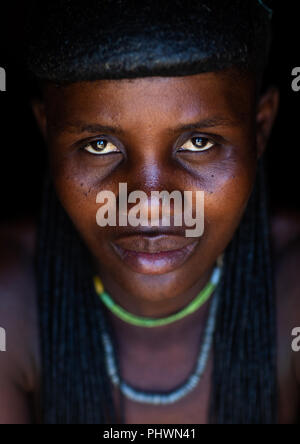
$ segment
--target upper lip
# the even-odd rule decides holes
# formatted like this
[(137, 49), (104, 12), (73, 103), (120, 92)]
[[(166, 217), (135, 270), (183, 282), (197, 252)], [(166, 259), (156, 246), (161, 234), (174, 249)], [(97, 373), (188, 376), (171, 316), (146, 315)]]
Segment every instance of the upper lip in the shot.
[(196, 238), (185, 238), (187, 237), (171, 234), (161, 234), (153, 236), (138, 234), (119, 238), (113, 242), (115, 245), (125, 250), (137, 252), (142, 253), (156, 253), (173, 251), (181, 249), (196, 242)]

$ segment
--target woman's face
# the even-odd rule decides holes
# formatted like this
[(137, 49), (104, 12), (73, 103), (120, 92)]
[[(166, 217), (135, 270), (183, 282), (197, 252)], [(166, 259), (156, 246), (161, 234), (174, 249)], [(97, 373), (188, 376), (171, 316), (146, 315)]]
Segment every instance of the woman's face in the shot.
[[(163, 303), (173, 297), (179, 296), (204, 283), (217, 257), (226, 248), (241, 219), (254, 183), (258, 155), (265, 145), (266, 120), (271, 120), (272, 105), (263, 104), (259, 111), (256, 101), (254, 80), (249, 77), (237, 78), (231, 71), (182, 77), (163, 78), (159, 77), (128, 80), (80, 82), (63, 87), (48, 85), (45, 89), (45, 102), (36, 112), (47, 141), (54, 184), (62, 204), (93, 255), (96, 268), (109, 291), (119, 290), (137, 300)], [(151, 191), (204, 191), (204, 233), (200, 236), (189, 238), (185, 237), (186, 226), (135, 227), (129, 226), (98, 226), (95, 215), (101, 205), (95, 201), (99, 191), (112, 191), (116, 197), (117, 215), (119, 210), (119, 183), (126, 183), (128, 192), (143, 191), (150, 197)], [(194, 199), (194, 215), (197, 206)]]

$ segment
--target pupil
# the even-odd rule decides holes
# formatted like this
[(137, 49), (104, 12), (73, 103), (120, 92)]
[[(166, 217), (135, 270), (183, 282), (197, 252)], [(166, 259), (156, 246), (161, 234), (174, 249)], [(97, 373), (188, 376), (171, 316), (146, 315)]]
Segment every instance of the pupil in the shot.
[(195, 138), (194, 139), (194, 143), (197, 147), (202, 148), (205, 144), (205, 142), (203, 138), (199, 137)]
[(96, 143), (97, 150), (98, 149), (102, 150), (106, 147), (107, 143), (105, 140), (98, 140)]

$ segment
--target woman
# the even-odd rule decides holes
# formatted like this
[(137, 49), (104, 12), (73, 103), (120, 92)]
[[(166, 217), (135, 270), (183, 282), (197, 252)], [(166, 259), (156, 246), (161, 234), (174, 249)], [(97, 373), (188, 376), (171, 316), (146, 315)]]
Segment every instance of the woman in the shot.
[[(76, 2), (67, 1), (35, 6), (26, 41), (28, 67), (38, 81), (41, 96), (33, 102), (33, 110), (48, 147), (50, 178), (46, 183), (42, 214), (35, 248), (36, 272), (32, 270), (31, 251), (19, 261), (11, 251), (11, 264), (3, 253), (2, 292), (4, 301), (0, 321), (12, 343), (11, 350), (1, 355), (0, 418), (2, 422), (81, 423), (292, 423), (297, 421), (299, 402), (299, 356), (291, 350), (291, 331), (300, 321), (298, 276), (299, 250), (296, 245), (278, 262), (270, 253), (267, 209), (262, 158), (278, 108), (278, 93), (273, 87), (262, 92), (262, 79), (270, 42), (270, 9), (263, 1), (232, 1), (218, 2), (145, 2), (139, 6), (130, 1)], [(185, 237), (185, 224), (175, 225), (175, 206), (170, 206), (172, 225), (132, 226), (128, 224), (101, 225), (96, 218), (100, 205), (99, 193), (105, 191), (116, 197), (116, 213), (121, 214), (119, 185), (126, 183), (128, 192), (141, 191), (148, 197), (152, 191), (204, 192), (204, 233), (196, 237)], [(279, 303), (276, 313), (275, 294)]]

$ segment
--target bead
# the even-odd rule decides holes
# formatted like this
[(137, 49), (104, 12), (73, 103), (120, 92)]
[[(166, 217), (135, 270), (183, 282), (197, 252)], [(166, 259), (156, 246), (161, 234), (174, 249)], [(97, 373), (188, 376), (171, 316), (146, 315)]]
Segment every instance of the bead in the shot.
[(177, 389), (168, 393), (164, 393), (160, 394), (156, 393), (150, 393), (137, 390), (127, 384), (123, 381), (121, 381), (117, 373), (117, 368), (114, 356), (112, 343), (107, 333), (102, 330), (102, 341), (104, 346), (106, 366), (109, 376), (114, 385), (118, 386), (123, 394), (128, 398), (136, 402), (155, 405), (162, 405), (173, 404), (191, 392), (199, 383), (207, 363), (213, 340), (218, 302), (219, 295), (217, 291), (212, 301), (206, 326), (203, 341), (194, 371), (185, 383)]
[(203, 288), (193, 301), (191, 301), (188, 305), (178, 312), (164, 318), (156, 319), (143, 317), (132, 314), (120, 306), (111, 298), (109, 294), (104, 291), (103, 284), (98, 276), (94, 276), (94, 285), (96, 291), (104, 305), (116, 316), (128, 323), (134, 325), (148, 328), (166, 325), (177, 321), (193, 313), (197, 310), (211, 297), (219, 282), (221, 274), (222, 262), (222, 256), (218, 257), (217, 265), (213, 271), (210, 279), (206, 286)]

